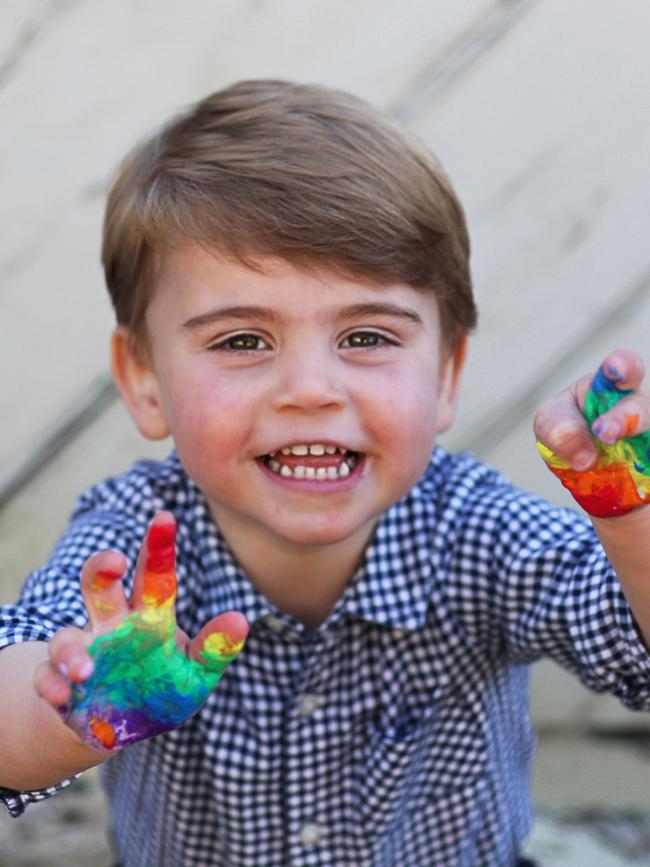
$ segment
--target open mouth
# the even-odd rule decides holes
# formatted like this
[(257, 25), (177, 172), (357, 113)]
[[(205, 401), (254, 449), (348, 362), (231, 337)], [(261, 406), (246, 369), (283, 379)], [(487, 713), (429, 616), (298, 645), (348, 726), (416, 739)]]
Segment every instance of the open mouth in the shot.
[(296, 444), (263, 455), (258, 458), (271, 472), (283, 478), (324, 482), (335, 481), (348, 478), (359, 463), (361, 457), (360, 453), (338, 445), (318, 443)]

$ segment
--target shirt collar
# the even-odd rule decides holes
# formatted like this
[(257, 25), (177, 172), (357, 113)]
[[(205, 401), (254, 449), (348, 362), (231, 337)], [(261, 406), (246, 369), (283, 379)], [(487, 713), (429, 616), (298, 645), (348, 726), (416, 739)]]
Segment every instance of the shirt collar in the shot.
[[(422, 628), (426, 621), (434, 576), (432, 557), (432, 540), (436, 519), (439, 452), (437, 448), (424, 476), (404, 497), (382, 514), (359, 568), (324, 624), (325, 629), (343, 617), (355, 618), (390, 627), (411, 630)], [(189, 479), (188, 505), (192, 516), (185, 529), (179, 524), (179, 546), (186, 534), (186, 555), (194, 559), (202, 578), (201, 598), (195, 594), (192, 601), (202, 622), (222, 611), (239, 610), (251, 624), (263, 617), (297, 627), (299, 622), (280, 611), (255, 588), (236, 562), (212, 518), (208, 505), (200, 492)]]
[(392, 506), (381, 516), (360, 567), (332, 613), (332, 617), (344, 615), (395, 628), (410, 630), (422, 628), (426, 621), (435, 573), (433, 562), (432, 542), (436, 520), (437, 497), (431, 487), (437, 485), (435, 467), (437, 459), (436, 454), (422, 479), (400, 500)]

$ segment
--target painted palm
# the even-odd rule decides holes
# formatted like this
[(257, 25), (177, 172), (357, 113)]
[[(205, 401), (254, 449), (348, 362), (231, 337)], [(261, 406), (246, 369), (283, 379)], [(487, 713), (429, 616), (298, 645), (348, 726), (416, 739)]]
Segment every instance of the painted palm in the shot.
[[(93, 674), (85, 682), (72, 684), (72, 697), (62, 711), (66, 723), (87, 743), (96, 748), (113, 750), (179, 726), (201, 707), (229, 664), (239, 653), (244, 643), (240, 628), (236, 637), (224, 631), (211, 631), (206, 626), (192, 643), (193, 653), (188, 652), (190, 643), (183, 640), (176, 624), (174, 609), (176, 594), (175, 551), (175, 524), (154, 524), (148, 532), (138, 602), (113, 630), (96, 638), (88, 650), (94, 662)], [(112, 606), (108, 601), (119, 575), (106, 572), (97, 572), (91, 585), (92, 609), (110, 615)]]
[(573, 470), (570, 465), (541, 443), (537, 443), (540, 453), (551, 470), (587, 512), (598, 517), (609, 517), (623, 514), (650, 502), (650, 431), (634, 435), (638, 425), (638, 416), (632, 415), (628, 416), (622, 438), (610, 443), (602, 442), (603, 432), (599, 427), (598, 419), (618, 402), (633, 392), (617, 389), (615, 379), (608, 378), (601, 367), (596, 375), (586, 396), (584, 416), (591, 430), (598, 435), (593, 438), (597, 453), (597, 460), (594, 466), (585, 471)]

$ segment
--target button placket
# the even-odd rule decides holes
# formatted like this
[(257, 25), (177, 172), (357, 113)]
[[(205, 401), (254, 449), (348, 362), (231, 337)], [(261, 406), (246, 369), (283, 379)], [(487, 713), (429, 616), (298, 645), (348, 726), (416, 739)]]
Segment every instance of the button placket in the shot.
[(323, 853), (328, 841), (329, 829), (323, 821), (319, 821), (319, 804), (322, 787), (320, 763), (316, 746), (318, 742), (318, 721), (317, 710), (323, 707), (324, 697), (316, 691), (320, 685), (319, 673), (325, 648), (322, 634), (311, 634), (305, 641), (304, 667), (300, 681), (296, 686), (294, 709), (288, 720), (287, 762), (290, 770), (285, 792), (292, 843), (290, 847), (292, 864), (301, 865), (312, 864), (314, 858), (324, 857)]

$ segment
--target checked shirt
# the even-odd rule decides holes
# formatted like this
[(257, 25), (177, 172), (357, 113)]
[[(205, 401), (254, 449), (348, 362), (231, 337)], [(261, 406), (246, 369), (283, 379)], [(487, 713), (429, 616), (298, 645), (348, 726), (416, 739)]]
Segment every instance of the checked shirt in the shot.
[[(80, 497), (70, 524), (46, 565), (28, 577), (18, 604), (0, 608), (0, 646), (26, 640), (46, 640), (62, 627), (87, 621), (78, 585), (81, 566), (90, 554), (108, 547), (124, 550), (133, 566), (148, 523), (159, 509), (172, 511), (178, 520), (178, 625), (193, 636), (210, 617), (227, 608), (243, 611), (252, 626), (248, 642), (199, 713), (181, 728), (124, 750), (102, 766), (116, 854), (123, 867), (436, 867), (511, 867), (530, 828), (529, 774), (535, 746), (527, 711), (528, 663), (546, 655), (572, 671), (591, 689), (612, 692), (631, 708), (650, 709), (650, 664), (617, 581), (589, 523), (571, 510), (561, 510), (517, 489), (469, 455), (452, 455), (437, 447), (426, 472), (412, 490), (381, 517), (361, 565), (326, 621), (312, 632), (262, 598), (234, 561), (202, 497), (173, 454), (164, 462), (141, 461), (125, 474), (101, 483)], [(12, 815), (63, 787), (65, 783), (36, 793), (0, 792)]]

